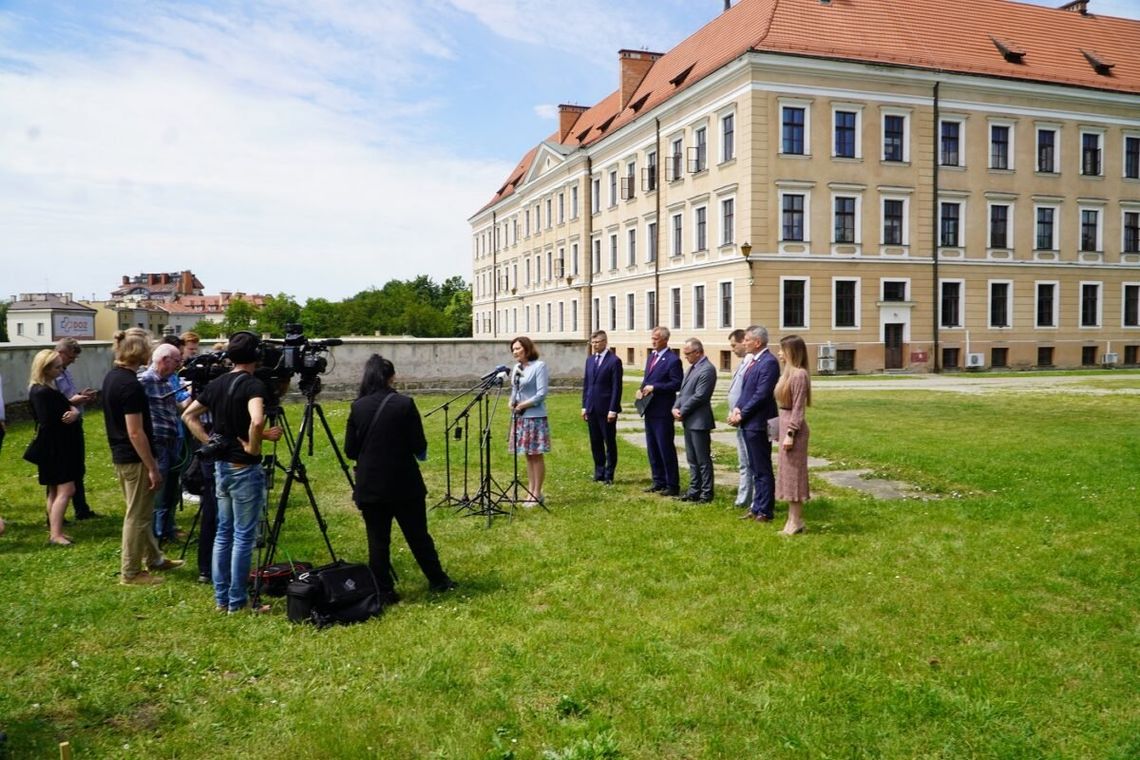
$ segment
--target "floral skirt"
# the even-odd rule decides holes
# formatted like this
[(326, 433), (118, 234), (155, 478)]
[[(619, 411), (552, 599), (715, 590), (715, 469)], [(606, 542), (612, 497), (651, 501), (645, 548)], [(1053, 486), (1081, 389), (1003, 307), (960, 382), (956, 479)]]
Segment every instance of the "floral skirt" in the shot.
[(512, 441), (508, 433), (508, 451), (513, 454), (517, 448), (519, 453), (528, 454), (541, 454), (551, 451), (550, 431), (547, 417), (519, 417), (514, 420), (514, 437)]

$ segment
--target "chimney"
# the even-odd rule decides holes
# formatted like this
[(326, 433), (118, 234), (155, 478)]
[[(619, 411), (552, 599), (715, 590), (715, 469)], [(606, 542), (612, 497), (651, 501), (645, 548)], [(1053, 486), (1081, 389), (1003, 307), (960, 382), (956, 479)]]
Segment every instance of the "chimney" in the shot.
[(731, 0), (725, 0), (724, 5), (724, 11), (727, 11), (726, 12), (731, 9)]
[(619, 50), (620, 72), (620, 110), (624, 110), (631, 100), (633, 95), (654, 63), (660, 58), (662, 54), (643, 51)]
[(130, 277), (126, 275), (122, 275), (122, 285), (125, 286), (129, 284), (130, 282)]
[(589, 108), (582, 106), (559, 104), (559, 142), (564, 142), (575, 124), (580, 117)]
[(160, 276), (160, 284), (165, 285), (171, 283), (171, 278), (169, 273), (162, 273)]

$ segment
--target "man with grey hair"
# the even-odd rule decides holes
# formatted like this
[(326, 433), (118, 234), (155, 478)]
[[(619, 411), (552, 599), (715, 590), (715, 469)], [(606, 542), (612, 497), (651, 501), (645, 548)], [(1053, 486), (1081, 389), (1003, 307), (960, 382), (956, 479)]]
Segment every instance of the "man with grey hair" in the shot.
[(730, 413), (728, 423), (743, 430), (754, 480), (754, 494), (752, 506), (742, 517), (762, 522), (772, 522), (774, 510), (774, 477), (771, 455), (771, 442), (768, 437), (767, 422), (779, 414), (773, 393), (780, 373), (778, 360), (767, 350), (768, 332), (764, 326), (752, 325), (745, 331), (744, 342), (746, 349), (754, 358), (744, 371), (739, 400)]
[[(738, 327), (728, 335), (730, 349), (740, 360), (730, 382), (727, 399), (727, 405), (730, 412), (739, 404), (744, 372), (754, 357), (746, 351), (744, 342), (745, 330)], [(734, 504), (738, 507), (750, 507), (753, 499), (753, 478), (743, 431), (737, 427), (736, 434), (736, 442), (738, 458), (738, 487)]]
[(651, 333), (652, 350), (648, 353), (643, 382), (634, 397), (641, 402), (639, 408), (644, 416), (647, 450), (653, 480), (645, 492), (671, 496), (679, 496), (679, 478), (677, 456), (674, 440), (675, 431), (672, 410), (683, 376), (680, 360), (668, 347), (670, 332), (665, 326), (656, 326)]
[[(77, 387), (69, 368), (83, 351), (77, 339), (68, 337), (59, 340), (54, 348), (60, 356), (64, 368), (62, 374), (57, 378), (56, 383), (58, 389), (78, 412), (79, 416), (75, 424), (81, 428), (78, 437), (80, 445), (79, 457), (85, 458), (84, 437), (82, 433), (83, 407), (95, 400), (96, 390), (90, 387), (81, 389)], [(85, 520), (101, 517), (91, 509), (87, 501), (83, 477), (81, 476), (75, 481), (75, 493), (72, 499), (76, 520)]]
[(155, 537), (161, 541), (169, 541), (176, 538), (174, 514), (180, 492), (180, 471), (182, 448), (180, 408), (171, 387), (170, 379), (181, 367), (181, 350), (170, 343), (161, 343), (154, 348), (150, 366), (137, 377), (147, 393), (153, 430), (153, 450), (163, 482), (155, 498), (153, 520), (153, 530)]
[(690, 474), (690, 482), (687, 492), (678, 498), (682, 501), (707, 503), (713, 501), (713, 466), (711, 452), (711, 431), (715, 426), (711, 402), (717, 379), (717, 370), (705, 355), (702, 342), (696, 338), (690, 338), (684, 344), (682, 354), (691, 367), (684, 379), (678, 396), (673, 408), (673, 418), (683, 423), (686, 456)]

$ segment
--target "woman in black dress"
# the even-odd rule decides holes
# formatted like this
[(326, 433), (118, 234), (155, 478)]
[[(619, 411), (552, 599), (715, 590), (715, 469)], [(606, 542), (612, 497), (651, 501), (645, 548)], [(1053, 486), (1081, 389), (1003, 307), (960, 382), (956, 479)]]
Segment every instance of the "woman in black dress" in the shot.
[(38, 433), (46, 453), (38, 467), (39, 483), (47, 487), (46, 497), (50, 544), (58, 546), (70, 546), (73, 541), (62, 532), (65, 509), (75, 492), (75, 484), (84, 474), (83, 448), (81, 439), (82, 429), (77, 423), (80, 418), (79, 413), (56, 387), (56, 380), (63, 372), (63, 360), (55, 350), (45, 349), (36, 354), (32, 364), (29, 383), (29, 399), (38, 428)]

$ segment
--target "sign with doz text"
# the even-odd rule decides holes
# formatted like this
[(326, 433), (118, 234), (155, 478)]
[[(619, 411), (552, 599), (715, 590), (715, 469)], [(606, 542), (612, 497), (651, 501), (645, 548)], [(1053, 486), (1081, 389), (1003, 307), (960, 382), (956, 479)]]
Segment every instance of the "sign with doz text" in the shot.
[(94, 339), (94, 316), (79, 314), (53, 315), (53, 341), (68, 337), (78, 339)]

